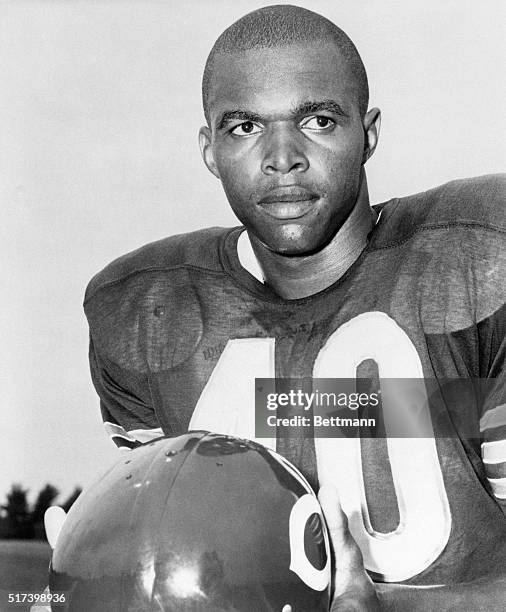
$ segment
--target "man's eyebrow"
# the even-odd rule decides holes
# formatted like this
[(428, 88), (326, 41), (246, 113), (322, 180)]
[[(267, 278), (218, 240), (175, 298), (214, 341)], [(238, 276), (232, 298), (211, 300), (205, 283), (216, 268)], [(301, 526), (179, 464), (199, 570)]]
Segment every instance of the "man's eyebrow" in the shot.
[(217, 129), (222, 129), (226, 126), (228, 122), (239, 119), (244, 121), (259, 122), (261, 121), (260, 115), (250, 111), (246, 110), (234, 110), (232, 111), (227, 111), (223, 112), (218, 122)]
[(297, 116), (313, 114), (322, 111), (328, 111), (343, 116), (348, 116), (339, 103), (331, 99), (325, 99), (320, 101), (308, 101), (301, 104), (293, 110), (293, 114)]
[[(293, 109), (290, 114), (295, 117), (312, 114), (323, 111), (333, 112), (338, 115), (346, 117), (348, 116), (341, 106), (334, 100), (330, 99), (325, 99), (318, 101), (308, 101), (304, 102)], [(225, 128), (228, 123), (233, 120), (238, 120), (256, 122), (262, 122), (262, 117), (258, 114), (248, 110), (238, 109), (223, 112), (220, 117), (217, 126), (218, 131)]]

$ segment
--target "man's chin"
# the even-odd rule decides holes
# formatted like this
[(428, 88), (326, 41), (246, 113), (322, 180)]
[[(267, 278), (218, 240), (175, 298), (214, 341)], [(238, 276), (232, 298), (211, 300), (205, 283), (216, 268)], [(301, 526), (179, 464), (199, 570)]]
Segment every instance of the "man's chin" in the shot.
[(274, 253), (288, 257), (299, 257), (308, 256), (317, 252), (322, 249), (325, 245), (324, 241), (317, 239), (313, 236), (308, 236), (307, 233), (297, 231), (299, 228), (294, 231), (285, 232), (280, 236), (276, 236), (267, 242), (266, 246)]

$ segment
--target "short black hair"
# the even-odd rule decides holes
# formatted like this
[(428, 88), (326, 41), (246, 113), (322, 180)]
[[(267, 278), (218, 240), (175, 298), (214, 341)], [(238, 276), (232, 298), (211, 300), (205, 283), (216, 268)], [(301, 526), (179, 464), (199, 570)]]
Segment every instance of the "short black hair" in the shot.
[(205, 66), (202, 83), (202, 96), (205, 118), (210, 126), (209, 103), (209, 93), (213, 76), (214, 61), (217, 55), (262, 48), (274, 48), (298, 43), (333, 42), (347, 62), (350, 70), (357, 82), (358, 100), (360, 115), (364, 116), (368, 108), (369, 91), (366, 71), (357, 49), (347, 34), (326, 18), (312, 11), (294, 5), (272, 5), (250, 12), (231, 25), (219, 36), (210, 52)]

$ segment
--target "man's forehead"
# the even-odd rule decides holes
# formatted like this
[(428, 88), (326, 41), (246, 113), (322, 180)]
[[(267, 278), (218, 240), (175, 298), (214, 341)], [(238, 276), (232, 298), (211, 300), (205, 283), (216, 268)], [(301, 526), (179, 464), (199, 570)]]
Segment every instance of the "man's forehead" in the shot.
[(341, 105), (345, 105), (347, 98), (354, 98), (354, 80), (348, 69), (346, 61), (332, 43), (310, 44), (284, 46), (273, 48), (252, 49), (235, 53), (221, 53), (216, 56), (213, 68), (213, 77), (209, 94), (209, 104), (211, 108), (216, 107), (247, 107), (261, 114), (275, 107), (284, 108), (297, 106), (302, 102), (310, 100), (337, 99)]

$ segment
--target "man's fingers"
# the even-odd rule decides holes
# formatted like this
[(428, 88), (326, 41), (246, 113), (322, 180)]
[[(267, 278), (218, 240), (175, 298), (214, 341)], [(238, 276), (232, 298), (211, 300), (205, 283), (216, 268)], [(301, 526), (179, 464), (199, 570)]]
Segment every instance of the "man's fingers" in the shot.
[(47, 539), (52, 549), (54, 549), (60, 532), (65, 521), (66, 515), (65, 511), (60, 506), (51, 506), (46, 511), (44, 517), (45, 530)]
[(337, 488), (329, 484), (325, 484), (320, 487), (318, 494), (318, 498), (328, 524), (340, 528), (341, 516), (342, 512)]
[(351, 534), (348, 527), (348, 520), (340, 505), (338, 490), (332, 485), (326, 484), (321, 487), (318, 494), (318, 498), (324, 514), (334, 554), (335, 568), (337, 572), (345, 572), (356, 569), (363, 571), (363, 561), (361, 552), (357, 544)]
[(334, 560), (333, 603), (331, 607), (331, 612), (338, 612), (368, 611), (375, 612), (379, 611), (379, 605), (374, 587), (364, 568), (361, 551), (352, 536), (348, 528), (348, 520), (341, 508), (338, 491), (333, 485), (322, 485), (319, 491), (318, 496), (326, 521), (333, 550)]
[(341, 508), (338, 492), (334, 486), (326, 484), (320, 487), (318, 494), (318, 498), (324, 514), (330, 537), (335, 550), (345, 545), (348, 532), (347, 518)]

